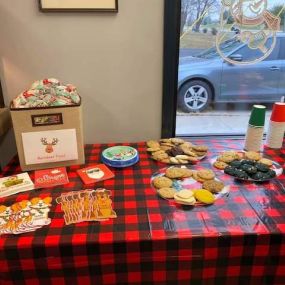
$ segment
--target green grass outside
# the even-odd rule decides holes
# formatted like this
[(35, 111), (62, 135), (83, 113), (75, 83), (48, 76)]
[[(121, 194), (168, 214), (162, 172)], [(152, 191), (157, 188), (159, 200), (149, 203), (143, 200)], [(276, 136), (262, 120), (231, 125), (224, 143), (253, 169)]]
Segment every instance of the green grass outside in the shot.
[[(220, 24), (216, 23), (215, 24), (203, 25), (201, 25), (200, 30), (203, 31), (203, 29), (207, 28), (207, 33), (199, 32), (188, 31), (182, 38), (180, 42), (180, 48), (197, 48), (206, 49), (211, 47), (215, 45), (215, 37), (211, 32), (212, 28), (216, 28), (218, 31), (219, 25)], [(225, 30), (229, 30), (232, 25), (228, 24), (225, 26)], [(255, 29), (250, 29), (253, 30)]]
[(187, 32), (180, 42), (180, 47), (183, 48), (199, 48), (204, 49), (209, 48), (213, 46), (215, 42), (215, 36), (214, 36), (211, 34), (198, 33), (194, 32), (190, 31), (192, 32)]

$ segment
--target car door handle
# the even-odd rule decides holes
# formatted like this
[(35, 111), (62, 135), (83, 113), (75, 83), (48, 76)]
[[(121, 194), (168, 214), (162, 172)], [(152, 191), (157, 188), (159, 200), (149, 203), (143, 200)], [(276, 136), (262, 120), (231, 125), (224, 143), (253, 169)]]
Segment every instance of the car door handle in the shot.
[(276, 66), (273, 66), (269, 68), (271, 69), (269, 70), (273, 71), (280, 70), (280, 68)]

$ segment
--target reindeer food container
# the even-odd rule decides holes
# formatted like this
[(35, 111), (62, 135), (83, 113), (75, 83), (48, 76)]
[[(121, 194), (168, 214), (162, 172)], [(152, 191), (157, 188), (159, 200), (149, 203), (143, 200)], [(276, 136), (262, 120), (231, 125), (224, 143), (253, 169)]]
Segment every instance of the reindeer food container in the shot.
[(103, 163), (109, 166), (116, 168), (122, 168), (131, 166), (135, 164), (139, 161), (139, 156), (138, 152), (135, 148), (128, 146), (124, 146), (120, 145), (122, 146), (114, 146), (106, 149), (102, 152), (101, 159)]
[(10, 109), (16, 141), (20, 165), (23, 171), (58, 167), (63, 166), (85, 164), (83, 136), (81, 99), (77, 92), (75, 87), (71, 85), (64, 85), (55, 79), (46, 79), (35, 82), (30, 89), (22, 93), (11, 102)]

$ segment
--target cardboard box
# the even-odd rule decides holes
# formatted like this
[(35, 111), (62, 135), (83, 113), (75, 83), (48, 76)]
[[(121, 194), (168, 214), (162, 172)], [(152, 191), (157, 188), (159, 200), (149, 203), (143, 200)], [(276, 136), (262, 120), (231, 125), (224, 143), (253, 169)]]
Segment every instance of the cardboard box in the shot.
[(21, 109), (17, 109), (10, 107), (11, 114), (19, 158), (21, 169), (25, 171), (58, 167), (85, 164), (83, 135), (82, 110), (81, 102), (77, 105), (71, 105), (55, 107), (29, 108)]

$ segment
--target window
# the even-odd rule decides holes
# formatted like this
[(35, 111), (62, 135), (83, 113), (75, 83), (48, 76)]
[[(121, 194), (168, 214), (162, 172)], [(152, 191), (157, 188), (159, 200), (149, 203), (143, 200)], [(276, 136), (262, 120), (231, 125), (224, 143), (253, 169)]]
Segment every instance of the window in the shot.
[[(258, 49), (253, 49), (249, 48), (249, 46), (245, 44), (234, 52), (232, 55), (240, 55), (242, 56), (242, 60), (249, 61), (259, 58), (263, 56), (263, 53)], [(279, 55), (279, 52), (280, 38), (277, 38), (276, 43), (276, 44), (273, 50), (269, 55), (269, 56), (264, 59), (263, 61), (277, 60)], [(269, 38), (265, 45), (267, 49), (271, 49), (270, 48), (272, 44), (272, 38)]]
[(2, 89), (1, 83), (1, 79), (0, 82), (0, 108), (4, 107), (4, 101)]
[[(273, 101), (279, 101), (285, 94), (285, 37), (283, 19), (284, 12), (280, 8), (285, 4), (285, 0), (267, 1), (267, 12), (277, 17), (281, 10), (281, 25), (276, 35), (276, 44), (272, 51), (272, 46), (274, 34), (270, 34), (262, 39), (263, 34), (256, 29), (249, 30), (247, 35), (253, 35), (258, 40), (246, 39), (242, 38), (244, 27), (240, 29), (232, 25), (234, 18), (224, 12), (223, 17), (228, 21), (225, 27), (220, 25), (221, 5), (221, 0), (213, 0), (207, 1), (203, 0), (195, 1), (190, 0), (172, 1), (165, 0), (165, 49), (163, 119), (163, 136), (175, 135), (180, 136), (199, 135), (240, 135), (245, 134), (252, 105), (257, 104), (267, 105), (267, 118), (269, 117)], [(219, 44), (217, 49), (216, 42), (228, 31), (228, 35)], [(233, 64), (220, 55), (221, 53), (230, 59), (238, 64)], [(267, 51), (269, 55), (260, 61), (255, 59), (262, 57)], [(248, 61), (255, 61), (250, 64), (242, 64)]]

